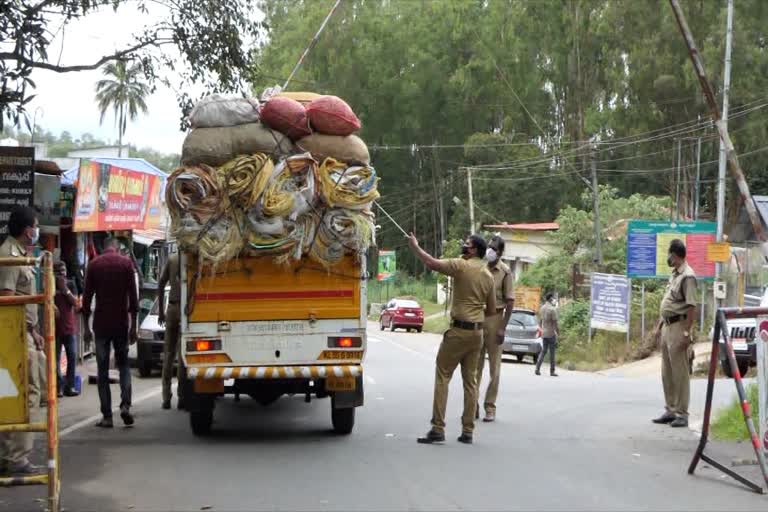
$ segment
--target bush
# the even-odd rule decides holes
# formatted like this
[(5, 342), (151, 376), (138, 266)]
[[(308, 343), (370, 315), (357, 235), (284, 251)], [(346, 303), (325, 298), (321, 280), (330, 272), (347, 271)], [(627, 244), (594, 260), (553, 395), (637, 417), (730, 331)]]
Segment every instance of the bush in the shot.
[[(738, 398), (735, 398), (731, 404), (717, 412), (712, 427), (713, 436), (717, 439), (726, 440), (749, 440), (749, 435), (744, 420), (742, 410)], [(746, 391), (752, 410), (752, 416), (756, 423), (759, 416), (759, 410), (758, 387), (754, 383), (749, 385)]]

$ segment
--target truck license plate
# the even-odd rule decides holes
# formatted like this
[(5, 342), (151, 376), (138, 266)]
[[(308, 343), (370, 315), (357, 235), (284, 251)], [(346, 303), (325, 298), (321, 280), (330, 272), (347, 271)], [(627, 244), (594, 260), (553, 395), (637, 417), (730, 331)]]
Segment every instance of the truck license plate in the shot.
[(356, 388), (356, 378), (351, 376), (347, 377), (341, 377), (331, 376), (326, 379), (326, 390), (331, 391), (354, 391)]

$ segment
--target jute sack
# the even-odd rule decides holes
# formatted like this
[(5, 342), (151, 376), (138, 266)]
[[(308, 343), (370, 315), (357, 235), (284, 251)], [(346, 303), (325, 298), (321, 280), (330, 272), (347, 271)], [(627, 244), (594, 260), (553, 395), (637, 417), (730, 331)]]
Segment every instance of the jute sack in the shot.
[(354, 135), (344, 136), (327, 135), (316, 133), (301, 139), (295, 144), (302, 150), (310, 153), (319, 163), (330, 157), (349, 164), (353, 164), (370, 165), (370, 157), (368, 149), (364, 142), (358, 137)]
[(277, 97), (284, 97), (292, 99), (297, 101), (305, 106), (305, 107), (314, 100), (322, 97), (322, 95), (316, 93), (310, 92), (281, 92), (274, 96)]
[(183, 145), (181, 160), (182, 165), (206, 164), (213, 166), (219, 166), (241, 155), (251, 155), (257, 153), (267, 153), (275, 160), (293, 152), (294, 148), (290, 140), (282, 134), (266, 127), (259, 123), (252, 123), (231, 127), (205, 128), (198, 128), (191, 131), (187, 136)]

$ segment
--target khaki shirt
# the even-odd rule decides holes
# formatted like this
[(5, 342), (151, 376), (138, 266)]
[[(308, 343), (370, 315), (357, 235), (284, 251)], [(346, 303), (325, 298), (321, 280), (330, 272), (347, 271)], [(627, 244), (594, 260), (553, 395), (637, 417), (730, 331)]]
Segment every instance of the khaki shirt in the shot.
[(551, 304), (548, 302), (541, 306), (539, 313), (540, 320), (542, 331), (542, 337), (547, 338), (556, 337), (556, 330), (558, 319), (557, 309)]
[(468, 322), (480, 323), (484, 321), (486, 307), (488, 303), (495, 309), (494, 279), (487, 267), (485, 260), (478, 258), (465, 259), (461, 258), (443, 260), (447, 267), (444, 273), (454, 278), (454, 285), (451, 315), (456, 320)]
[(668, 282), (661, 304), (660, 309), (661, 316), (667, 318), (677, 315), (685, 315), (691, 306), (696, 306), (696, 277), (694, 272), (686, 262), (677, 269), (673, 270)]
[(159, 282), (159, 286), (165, 286), (168, 282), (170, 285), (170, 291), (168, 297), (168, 303), (179, 304), (181, 299), (180, 261), (178, 252), (170, 254), (162, 273)]
[[(15, 295), (31, 295), (35, 293), (35, 274), (32, 266), (10, 266), (6, 267), (0, 267), (0, 290), (6, 290), (14, 292)], [(23, 257), (27, 256), (26, 248), (21, 245), (14, 237), (8, 236), (4, 242), (0, 246), (0, 257)], [(37, 305), (25, 305), (26, 315), (26, 322), (28, 327), (36, 327), (38, 322), (38, 309)]]
[(494, 280), (494, 284), (496, 307), (497, 311), (504, 310), (508, 300), (514, 300), (514, 290), (511, 269), (505, 263), (498, 261), (494, 266), (487, 266)]

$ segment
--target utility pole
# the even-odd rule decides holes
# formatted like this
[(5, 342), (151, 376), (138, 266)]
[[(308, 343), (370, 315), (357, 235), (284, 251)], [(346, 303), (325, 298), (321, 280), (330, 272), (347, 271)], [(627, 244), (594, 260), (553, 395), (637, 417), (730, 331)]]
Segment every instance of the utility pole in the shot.
[[(731, 71), (732, 34), (733, 30), (733, 0), (728, 0), (727, 11), (727, 22), (724, 77), (723, 98), (723, 104), (721, 114), (721, 122), (725, 131), (727, 131), (727, 127), (729, 106), (729, 95)], [(723, 238), (726, 183), (725, 184), (726, 162), (727, 157), (725, 142), (721, 136), (719, 148), (718, 183), (717, 194), (717, 221), (716, 236), (718, 242), (722, 242)], [(718, 281), (722, 272), (722, 264), (717, 262), (715, 279)], [(719, 306), (723, 305), (721, 300)]]
[(694, 196), (694, 219), (698, 221), (699, 215), (700, 193), (700, 183), (701, 179), (700, 172), (701, 148), (701, 137), (697, 137), (697, 142), (696, 167), (695, 189)]
[(467, 174), (468, 198), (469, 207), (470, 225), (470, 235), (475, 234), (475, 226), (474, 205), (472, 183), (472, 168), (466, 168)]
[(593, 220), (595, 235), (595, 251), (594, 260), (598, 265), (602, 265), (601, 236), (599, 213), (599, 193), (596, 164), (597, 164), (595, 155), (592, 153), (591, 164), (592, 183), (593, 201)]

